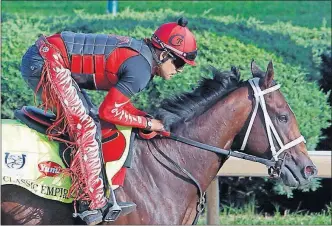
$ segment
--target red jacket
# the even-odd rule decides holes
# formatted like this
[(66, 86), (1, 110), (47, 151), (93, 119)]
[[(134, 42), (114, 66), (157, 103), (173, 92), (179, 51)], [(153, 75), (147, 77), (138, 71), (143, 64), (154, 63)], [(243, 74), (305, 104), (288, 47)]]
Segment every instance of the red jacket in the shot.
[(149, 63), (152, 68), (152, 56), (149, 48), (144, 42), (129, 37), (123, 36), (96, 34), (87, 34), (68, 32), (62, 32), (61, 34), (57, 34), (47, 37), (48, 42), (49, 42), (57, 47), (65, 61), (65, 66), (71, 70), (72, 76), (81, 88), (85, 88), (95, 90), (105, 90), (109, 91), (99, 109), (99, 115), (101, 119), (115, 124), (140, 128), (145, 128), (147, 124), (146, 113), (135, 108), (131, 103), (129, 98), (113, 86), (118, 82), (118, 71), (123, 62), (132, 57), (141, 54)]

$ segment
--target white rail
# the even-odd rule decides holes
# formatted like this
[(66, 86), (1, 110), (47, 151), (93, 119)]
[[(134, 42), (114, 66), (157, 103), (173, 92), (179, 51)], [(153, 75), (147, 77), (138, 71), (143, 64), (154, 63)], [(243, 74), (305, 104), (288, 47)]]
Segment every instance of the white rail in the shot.
[[(266, 166), (261, 164), (231, 157), (230, 157), (223, 166), (218, 173), (218, 176), (249, 176), (253, 177), (260, 176), (268, 176)], [(318, 169), (318, 177), (327, 178), (331, 178), (331, 160), (332, 156), (331, 151), (309, 151), (308, 153), (313, 162)]]

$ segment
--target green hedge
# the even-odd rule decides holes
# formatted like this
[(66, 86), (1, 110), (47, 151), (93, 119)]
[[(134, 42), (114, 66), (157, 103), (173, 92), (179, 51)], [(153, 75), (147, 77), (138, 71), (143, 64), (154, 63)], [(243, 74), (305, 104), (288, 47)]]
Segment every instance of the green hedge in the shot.
[[(295, 25), (312, 28), (321, 26), (324, 22), (331, 28), (331, 1), (243, 1), (239, 3), (236, 1), (205, 1), (200, 0), (188, 1), (181, 1), (181, 4), (177, 1), (164, 1), (119, 1), (118, 8), (120, 12), (129, 7), (130, 8), (140, 12), (153, 11), (157, 11), (162, 8), (164, 9), (169, 8), (178, 11), (184, 11), (190, 15), (200, 15), (204, 16), (213, 15), (217, 16), (224, 15), (239, 15), (245, 18), (249, 18), (253, 16), (267, 24), (275, 23), (279, 21), (285, 22), (290, 21)], [(74, 10), (83, 9), (88, 13), (105, 14), (107, 6), (107, 1), (32, 1), (3, 1), (2, 6), (2, 10), (6, 12), (33, 15), (38, 11), (38, 15), (69, 15), (73, 14)]]
[[(251, 59), (255, 60), (264, 69), (270, 59), (274, 60), (276, 79), (282, 86), (281, 90), (297, 116), (301, 131), (307, 140), (308, 149), (314, 149), (321, 135), (321, 129), (328, 127), (328, 121), (331, 117), (326, 94), (320, 91), (316, 82), (311, 82), (313, 77), (308, 74), (316, 71), (314, 49), (318, 44), (323, 49), (329, 49), (328, 41), (331, 33), (330, 28), (312, 29), (293, 26), (288, 23), (278, 23), (270, 25), (263, 24), (254, 18), (246, 19), (229, 16), (222, 17), (212, 16), (188, 16), (190, 26), (197, 37), (199, 48), (198, 67), (193, 68), (187, 67), (185, 71), (170, 81), (165, 82), (158, 78), (143, 92), (134, 99), (137, 106), (151, 111), (157, 107), (162, 99), (181, 92), (190, 90), (202, 76), (210, 76), (204, 69), (211, 65), (224, 70), (230, 69), (231, 65), (240, 66), (243, 79), (251, 78), (249, 67)], [(154, 29), (163, 22), (175, 20), (182, 14), (168, 9), (155, 12), (137, 12), (127, 9), (116, 16), (87, 14), (82, 11), (76, 11), (76, 15), (70, 16), (28, 16), (12, 14), (4, 14), (2, 26), (2, 108), (2, 118), (13, 118), (13, 110), (27, 104), (33, 104), (33, 94), (27, 87), (20, 75), (19, 69), (21, 58), (26, 50), (37, 39), (38, 33), (47, 35), (64, 30), (70, 30), (80, 32), (113, 33), (141, 38), (150, 36)], [(94, 101), (99, 104), (105, 92), (90, 92)]]

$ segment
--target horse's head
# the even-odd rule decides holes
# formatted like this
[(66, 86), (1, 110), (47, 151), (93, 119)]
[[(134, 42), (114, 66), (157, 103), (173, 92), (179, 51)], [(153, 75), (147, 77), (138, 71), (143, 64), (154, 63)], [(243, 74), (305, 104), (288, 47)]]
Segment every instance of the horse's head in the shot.
[(242, 144), (241, 149), (246, 153), (269, 159), (273, 159), (281, 163), (280, 176), (286, 186), (297, 187), (307, 184), (310, 178), (317, 174), (317, 169), (309, 157), (305, 145), (305, 141), (300, 132), (298, 126), (295, 116), (279, 89), (280, 86), (275, 83), (274, 79), (274, 71), (272, 62), (268, 63), (267, 72), (263, 72), (252, 60), (251, 71), (254, 79), (250, 80), (249, 84), (249, 98), (253, 100), (253, 108), (246, 124), (236, 138), (238, 144)]

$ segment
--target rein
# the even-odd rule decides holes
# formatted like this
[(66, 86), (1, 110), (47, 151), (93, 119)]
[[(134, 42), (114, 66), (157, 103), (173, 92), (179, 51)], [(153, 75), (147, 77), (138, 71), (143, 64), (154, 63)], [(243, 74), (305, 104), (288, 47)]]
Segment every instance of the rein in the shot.
[(236, 151), (229, 150), (223, 149), (213, 146), (198, 142), (199, 141), (191, 140), (191, 139), (176, 135), (170, 132), (157, 132), (153, 131), (148, 134), (143, 133), (140, 129), (139, 134), (141, 138), (149, 140), (157, 136), (170, 139), (196, 147), (205, 150), (219, 154), (229, 156), (246, 160), (260, 163), (265, 165), (269, 167), (273, 167), (276, 165), (276, 161), (258, 157), (240, 152)]

